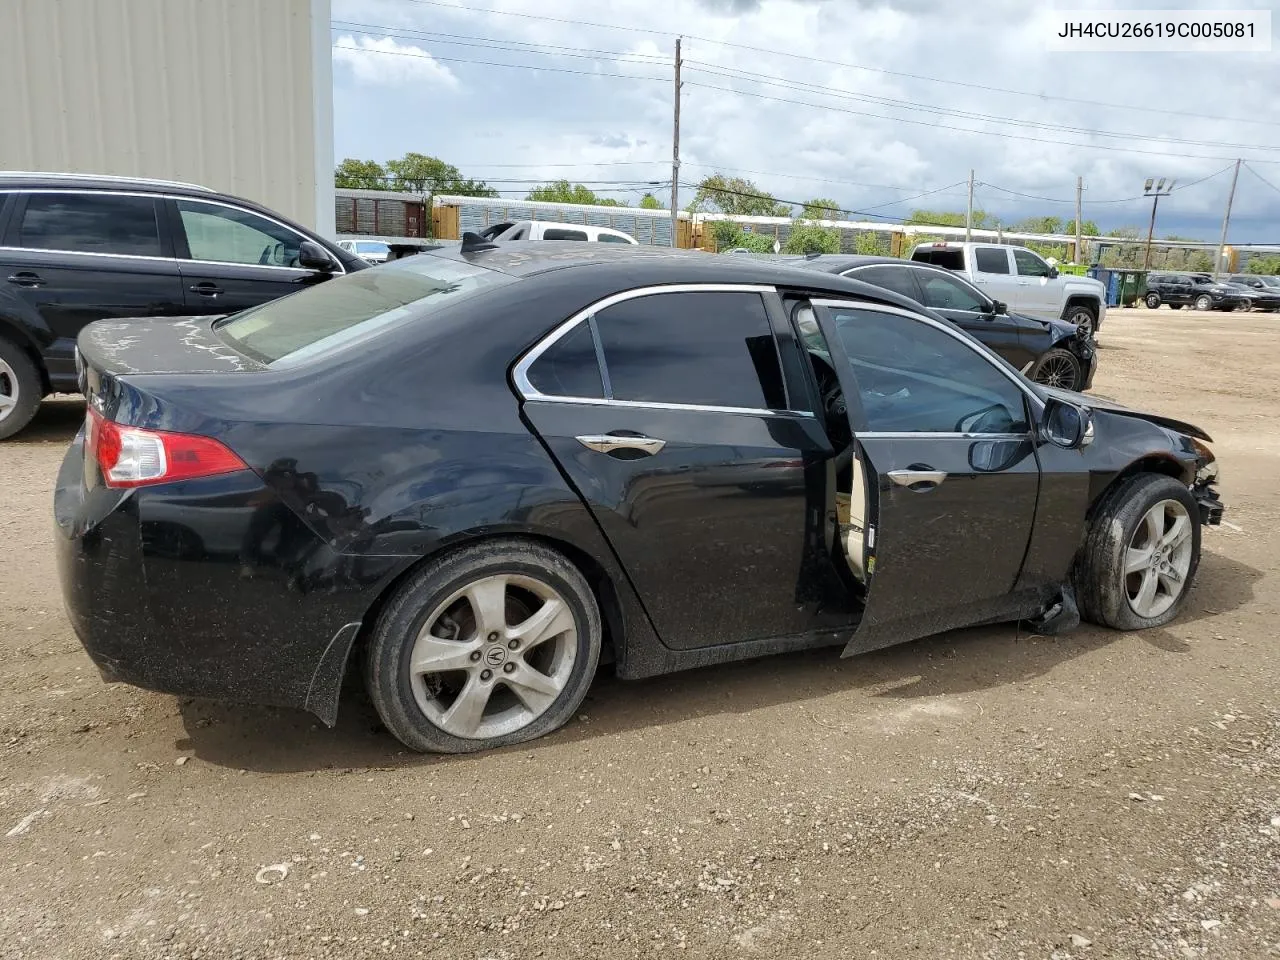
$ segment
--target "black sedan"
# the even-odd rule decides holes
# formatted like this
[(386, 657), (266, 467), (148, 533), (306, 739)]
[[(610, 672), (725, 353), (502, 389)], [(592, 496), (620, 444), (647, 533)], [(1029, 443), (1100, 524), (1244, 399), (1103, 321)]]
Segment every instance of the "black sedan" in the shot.
[(1097, 353), (1087, 329), (1061, 320), (1042, 320), (1007, 312), (1007, 304), (991, 299), (953, 271), (927, 264), (886, 257), (855, 255), (819, 255), (806, 257), (777, 259), (857, 279), (897, 292), (921, 304), (964, 329), (1038, 383), (1080, 391), (1090, 389), (1097, 366)]
[(88, 419), (66, 456), (54, 494), (59, 572), (72, 624), (104, 677), (167, 692), (305, 708), (332, 724), (344, 673), (359, 669), (385, 726), (412, 749), (462, 753), (548, 734), (570, 718), (605, 658), (625, 679), (831, 644), (851, 655), (967, 624), (1028, 618), (1041, 633), (1069, 629), (1080, 617), (1121, 630), (1159, 626), (1177, 615), (1199, 563), (1202, 524), (1218, 523), (1217, 464), (1199, 428), (1034, 384), (963, 332), (886, 289), (832, 274), (753, 260), (556, 242), (499, 249), (470, 234), (461, 247), (407, 257), (223, 319), (100, 321), (82, 332), (77, 349)]

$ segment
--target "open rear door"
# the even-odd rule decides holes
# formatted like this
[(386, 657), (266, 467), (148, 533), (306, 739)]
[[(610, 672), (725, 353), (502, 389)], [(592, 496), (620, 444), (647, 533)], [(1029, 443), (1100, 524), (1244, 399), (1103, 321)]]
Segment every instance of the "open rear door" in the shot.
[(854, 467), (861, 468), (866, 491), (863, 550), (867, 603), (859, 627), (843, 653), (847, 656), (961, 626), (1017, 614), (1022, 605), (1013, 594), (1034, 522), (1039, 474), (1023, 388), (963, 333), (905, 310), (874, 304), (814, 301), (814, 312), (843, 392), (854, 438)]

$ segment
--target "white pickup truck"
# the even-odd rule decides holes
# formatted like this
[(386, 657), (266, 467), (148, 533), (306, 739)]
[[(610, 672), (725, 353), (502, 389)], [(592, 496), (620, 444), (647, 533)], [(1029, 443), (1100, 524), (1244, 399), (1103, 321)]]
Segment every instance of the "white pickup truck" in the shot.
[(1102, 282), (1086, 277), (1062, 274), (1033, 251), (1020, 246), (939, 241), (917, 245), (912, 251), (910, 260), (931, 264), (961, 273), (992, 299), (1003, 301), (1011, 312), (1041, 319), (1062, 319), (1079, 326), (1085, 326), (1093, 337), (1097, 335), (1106, 313), (1106, 290)]

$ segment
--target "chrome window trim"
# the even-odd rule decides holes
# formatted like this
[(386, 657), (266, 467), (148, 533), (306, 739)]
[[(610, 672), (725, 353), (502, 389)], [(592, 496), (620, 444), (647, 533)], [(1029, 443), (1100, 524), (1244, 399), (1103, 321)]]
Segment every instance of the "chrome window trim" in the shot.
[[(703, 283), (675, 283), (641, 287), (607, 296), (584, 308), (556, 327), (532, 348), (517, 362), (512, 374), (517, 393), (525, 401), (569, 403), (630, 408), (774, 416), (786, 418), (814, 418), (813, 412), (708, 405), (558, 396), (543, 394), (534, 387), (528, 377), (528, 370), (547, 350), (581, 323), (592, 320), (596, 313), (618, 303), (647, 296), (674, 293), (731, 292), (765, 294), (777, 294), (776, 286), (764, 284)], [(605, 373), (602, 367), (601, 378), (604, 384)], [(593, 329), (593, 340), (598, 336)]]
[[(48, 187), (28, 188), (22, 186), (0, 190), (0, 193), (40, 194), (62, 194), (88, 196), (117, 196), (192, 202), (220, 206), (264, 219), (308, 242), (316, 241), (272, 216), (232, 203), (208, 197), (192, 197), (155, 191), (104, 190)], [(288, 271), (305, 275), (317, 272), (303, 268), (296, 268), (265, 264), (250, 264), (235, 262), (159, 256), (119, 254), (49, 248), (0, 246), (0, 250), (69, 254), (87, 256), (114, 257), (142, 260), (217, 265)], [(335, 255), (334, 259), (341, 276), (348, 272), (344, 264)]]
[(963, 439), (968, 441), (1019, 440), (1026, 440), (1034, 438), (1034, 431), (1029, 431), (1012, 433), (1007, 432), (987, 434), (960, 432), (922, 431), (917, 432), (905, 431), (856, 431), (855, 436), (859, 438), (878, 439)]
[(884, 304), (826, 298), (812, 298), (809, 302), (816, 306), (856, 309), (900, 315), (924, 324), (940, 331), (968, 348), (984, 362), (999, 372), (1029, 399), (1036, 411), (1043, 411), (1044, 403), (1030, 388), (1017, 372), (1005, 368), (999, 364), (993, 363), (982, 346), (971, 341), (968, 336), (950, 325), (906, 309)]
[[(179, 187), (214, 193), (214, 189), (198, 184), (180, 181), (126, 176), (57, 172), (21, 171), (6, 171), (0, 172), (0, 184), (7, 180), (27, 179), (32, 180), (44, 179), (55, 180), (65, 179), (92, 182), (146, 185), (165, 188)], [(12, 187), (5, 190), (18, 190), (24, 188)]]

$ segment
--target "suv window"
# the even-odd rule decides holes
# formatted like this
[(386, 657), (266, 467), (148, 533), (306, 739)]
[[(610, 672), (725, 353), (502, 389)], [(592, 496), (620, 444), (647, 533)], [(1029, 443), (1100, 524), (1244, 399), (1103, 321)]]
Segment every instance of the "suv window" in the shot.
[(987, 299), (964, 282), (952, 276), (931, 271), (922, 271), (919, 277), (922, 289), (923, 303), (931, 308), (982, 312), (989, 310)]
[(1048, 277), (1050, 269), (1047, 263), (1032, 251), (1020, 248), (1014, 248), (1013, 253), (1017, 272), (1019, 276)]
[(191, 260), (297, 268), (300, 245), (304, 238), (293, 231), (256, 214), (237, 208), (185, 199), (175, 200), (184, 227)]
[(856, 268), (846, 273), (845, 275), (901, 294), (918, 301), (921, 295), (910, 268), (891, 265), (877, 265), (868, 267)]
[(586, 231), (558, 228), (549, 228), (543, 231), (543, 240), (560, 240), (587, 241), (588, 237)]
[(759, 294), (743, 292), (683, 292), (649, 295), (615, 304), (600, 311), (595, 318), (614, 400), (764, 409), (785, 409), (786, 404), (779, 358), (764, 304)]
[(550, 346), (530, 367), (527, 374), (530, 384), (541, 393), (548, 396), (599, 399), (605, 397), (594, 342), (589, 323), (583, 322)]
[(868, 427), (873, 431), (996, 434), (1028, 431), (1023, 392), (995, 364), (953, 336), (925, 322), (899, 314), (858, 307), (834, 307), (829, 309), (839, 336), (853, 366)]
[(1004, 248), (979, 247), (974, 250), (974, 259), (976, 272), (995, 274), (1010, 274), (1007, 252)]
[(26, 209), (18, 230), (17, 245), (24, 248), (78, 252), (157, 257), (164, 256), (160, 239), (155, 198), (85, 193), (79, 194), (33, 193), (28, 196)]
[(623, 237), (606, 233), (600, 233), (596, 239), (600, 242), (626, 244), (630, 245), (630, 241)]

